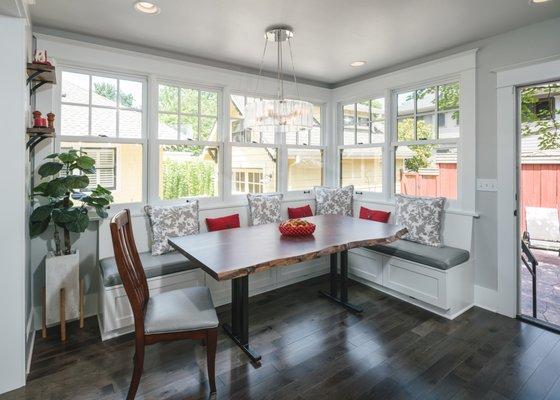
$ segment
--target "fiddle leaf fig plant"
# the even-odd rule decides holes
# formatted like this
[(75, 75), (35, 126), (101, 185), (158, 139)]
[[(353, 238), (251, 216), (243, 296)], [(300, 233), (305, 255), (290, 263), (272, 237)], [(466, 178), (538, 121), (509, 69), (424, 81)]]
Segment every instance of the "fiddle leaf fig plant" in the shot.
[[(77, 233), (83, 233), (87, 228), (90, 221), (88, 213), (89, 209), (94, 209), (99, 217), (104, 218), (108, 216), (106, 209), (114, 201), (110, 191), (99, 185), (92, 190), (84, 191), (89, 186), (90, 181), (87, 175), (95, 173), (95, 160), (82, 151), (72, 149), (66, 152), (50, 154), (45, 162), (39, 167), (38, 172), (43, 181), (34, 188), (31, 196), (33, 200), (40, 198), (41, 205), (35, 208), (30, 216), (30, 236), (35, 237), (45, 232), (52, 221), (54, 228), (53, 238), (55, 245), (55, 255), (71, 254), (70, 232)], [(64, 249), (62, 249), (60, 240), (59, 229), (62, 229), (64, 237)]]

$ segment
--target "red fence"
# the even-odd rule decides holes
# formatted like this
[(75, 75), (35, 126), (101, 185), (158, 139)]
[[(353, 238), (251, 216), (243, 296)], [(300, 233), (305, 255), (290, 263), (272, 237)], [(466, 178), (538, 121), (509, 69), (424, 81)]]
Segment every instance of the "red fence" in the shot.
[[(522, 164), (521, 171), (521, 189), (520, 193), (521, 215), (521, 231), (525, 231), (526, 223), (525, 207), (530, 206), (534, 207), (555, 208), (560, 211), (560, 164)], [(440, 196), (451, 198), (457, 198), (457, 171), (456, 164), (438, 164), (439, 174), (434, 175), (403, 172), (401, 176), (401, 193), (422, 196)]]
[(403, 172), (401, 176), (401, 193), (419, 196), (423, 196), (436, 197), (440, 196), (455, 199), (457, 198), (457, 165), (450, 163), (437, 164), (439, 170), (439, 174), (422, 174), (411, 172)]
[(522, 164), (521, 169), (520, 193), (521, 215), (521, 231), (524, 232), (526, 225), (526, 216), (525, 209), (527, 206), (559, 209), (560, 197), (560, 164)]

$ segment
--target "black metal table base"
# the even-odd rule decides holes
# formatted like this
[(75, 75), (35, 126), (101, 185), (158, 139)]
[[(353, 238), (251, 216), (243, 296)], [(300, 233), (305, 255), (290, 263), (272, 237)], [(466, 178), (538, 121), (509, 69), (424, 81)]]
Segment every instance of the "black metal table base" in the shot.
[(249, 304), (249, 280), (248, 276), (241, 277), (232, 279), (232, 291), (231, 314), (231, 325), (223, 324), (223, 328), (226, 333), (247, 355), (256, 366), (260, 365), (261, 356), (252, 349), (249, 345), (248, 312)]
[(237, 336), (233, 334), (232, 327), (228, 324), (223, 324), (222, 327), (226, 334), (241, 348), (253, 363), (257, 365), (260, 364), (262, 357), (251, 348), (248, 343), (243, 344)]
[[(346, 249), (340, 253), (341, 263), (340, 274), (338, 274), (337, 261), (338, 254), (335, 253), (330, 255), (330, 293), (323, 290), (319, 290), (319, 295), (323, 296), (330, 300), (339, 304), (351, 311), (357, 313), (362, 313), (364, 309), (348, 302), (348, 252)], [(340, 283), (340, 297), (338, 297), (338, 292), (337, 283)]]
[[(261, 360), (261, 356), (250, 347), (249, 342), (248, 316), (249, 310), (249, 278), (247, 276), (232, 279), (231, 324), (223, 324), (222, 326), (225, 332), (245, 353), (256, 367), (260, 366)], [(331, 254), (330, 259), (330, 292), (320, 290), (319, 294), (334, 302), (338, 303), (354, 313), (359, 313), (364, 312), (362, 308), (348, 302), (348, 251), (341, 251), (340, 256), (341, 260), (340, 275), (337, 268), (338, 254)], [(338, 295), (338, 286), (340, 286), (340, 298)]]

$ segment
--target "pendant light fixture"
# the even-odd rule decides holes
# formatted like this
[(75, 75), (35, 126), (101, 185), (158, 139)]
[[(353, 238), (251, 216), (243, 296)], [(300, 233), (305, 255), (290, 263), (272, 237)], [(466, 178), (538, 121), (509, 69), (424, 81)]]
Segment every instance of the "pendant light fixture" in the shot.
[[(277, 97), (274, 99), (256, 99), (246, 104), (246, 114), (244, 124), (244, 128), (262, 132), (271, 130), (271, 128), (282, 133), (295, 132), (313, 128), (313, 105), (309, 102), (300, 100), (299, 90), (295, 73), (291, 43), (294, 34), (292, 28), (285, 26), (274, 26), (267, 29), (265, 33), (265, 43), (258, 76), (256, 92), (258, 92), (258, 87), (262, 72), (262, 68), (269, 41), (277, 44)], [(298, 100), (286, 99), (284, 92), (283, 45), (287, 42), (292, 66), (293, 78), (296, 89)]]

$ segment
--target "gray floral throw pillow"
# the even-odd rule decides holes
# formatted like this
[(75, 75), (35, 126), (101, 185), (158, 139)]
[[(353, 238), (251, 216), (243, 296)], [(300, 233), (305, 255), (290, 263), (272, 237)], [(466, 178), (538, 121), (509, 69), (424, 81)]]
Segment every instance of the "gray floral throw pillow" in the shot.
[(149, 217), (152, 230), (152, 255), (159, 255), (175, 250), (168, 244), (168, 238), (184, 236), (199, 233), (199, 206), (198, 201), (192, 201), (183, 205), (175, 206), (146, 206), (145, 210)]
[(441, 222), (445, 202), (445, 198), (441, 197), (432, 198), (426, 197), (419, 197), (400, 195), (396, 195), (395, 222), (396, 224), (405, 226), (409, 231), (403, 238), (407, 240), (435, 247), (440, 247), (443, 245), (441, 235)]
[(283, 194), (257, 195), (247, 194), (249, 209), (249, 224), (253, 226), (261, 225), (271, 223), (276, 223), (282, 221), (281, 212), (281, 206)]
[(316, 214), (319, 215), (334, 215), (332, 214), (351, 216), (353, 215), (353, 198), (354, 186), (350, 185), (340, 188), (318, 187), (314, 188), (316, 203)]

